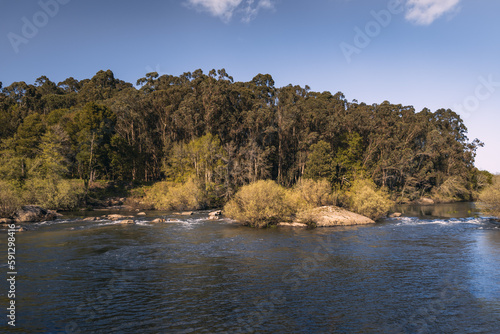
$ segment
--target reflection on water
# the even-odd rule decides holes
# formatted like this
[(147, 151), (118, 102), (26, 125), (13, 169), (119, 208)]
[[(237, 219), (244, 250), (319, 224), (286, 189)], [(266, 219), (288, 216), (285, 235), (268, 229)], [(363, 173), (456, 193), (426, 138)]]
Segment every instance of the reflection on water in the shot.
[[(277, 228), (264, 230), (246, 228), (223, 221), (205, 221), (206, 213), (181, 217), (179, 223), (151, 224), (155, 216), (170, 217), (167, 213), (151, 213), (137, 224), (124, 226), (111, 222), (86, 222), (76, 219), (34, 225), (32, 231), (18, 235), (18, 326), (11, 333), (191, 333), (432, 333), (496, 333), (500, 319), (500, 297), (498, 285), (500, 272), (500, 229), (487, 218), (476, 217), (473, 204), (461, 203), (456, 205), (440, 205), (433, 207), (401, 206), (404, 217), (366, 226), (314, 229)], [(2, 237), (0, 246), (5, 248), (5, 241)]]
[(447, 203), (431, 205), (401, 204), (396, 206), (396, 211), (403, 213), (403, 216), (425, 218), (453, 218), (476, 217), (480, 216), (479, 210), (473, 202), (462, 202), (460, 203)]

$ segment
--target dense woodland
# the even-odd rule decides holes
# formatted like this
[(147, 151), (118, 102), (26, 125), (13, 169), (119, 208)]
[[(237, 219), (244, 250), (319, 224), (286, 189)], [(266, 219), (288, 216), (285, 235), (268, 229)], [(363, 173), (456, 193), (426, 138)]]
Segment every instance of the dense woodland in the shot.
[(427, 196), (444, 200), (470, 200), (488, 181), (488, 173), (478, 171), (474, 166), (475, 151), (483, 143), (467, 138), (467, 129), (459, 115), (449, 109), (415, 111), (413, 107), (386, 102), (370, 105), (355, 101), (349, 102), (342, 93), (314, 92), (309, 87), (291, 86), (276, 88), (272, 76), (260, 74), (248, 82), (236, 82), (223, 69), (204, 74), (200, 69), (177, 76), (148, 73), (134, 85), (115, 78), (111, 71), (100, 71), (92, 78), (79, 81), (71, 77), (56, 84), (43, 75), (33, 84), (15, 82), (0, 91), (0, 135), (1, 145), (0, 178), (14, 187), (35, 194), (36, 187), (47, 187), (49, 181), (57, 193), (61, 180), (80, 179), (87, 190), (95, 180), (131, 181), (146, 183), (164, 180), (181, 183), (195, 180), (223, 204), (243, 185), (262, 179), (271, 179), (286, 187), (293, 186), (301, 177), (328, 180), (333, 189), (347, 189), (357, 177), (367, 178), (388, 190), (394, 200), (404, 202)]

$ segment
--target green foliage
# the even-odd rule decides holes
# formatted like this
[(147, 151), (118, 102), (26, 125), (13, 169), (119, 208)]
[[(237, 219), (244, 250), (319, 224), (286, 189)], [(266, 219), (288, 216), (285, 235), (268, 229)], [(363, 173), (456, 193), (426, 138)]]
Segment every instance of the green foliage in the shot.
[(61, 210), (72, 210), (77, 208), (84, 203), (83, 202), (86, 193), (84, 183), (80, 180), (72, 180), (52, 178), (53, 179), (35, 178), (31, 178), (26, 181), (23, 190), (23, 202), (29, 204), (36, 204), (48, 209)]
[(307, 159), (306, 166), (304, 174), (304, 178), (315, 180), (326, 179), (331, 182), (333, 179), (334, 167), (333, 162), (332, 151), (330, 146), (331, 145), (324, 141), (319, 141), (318, 143), (311, 145), (309, 154)]
[(254, 227), (260, 228), (275, 224), (281, 221), (285, 221), (290, 219), (291, 211), (285, 200), (286, 196), (286, 189), (270, 180), (262, 180), (242, 187), (224, 207), (224, 214), (231, 218)]
[(28, 174), (31, 177), (48, 178), (46, 179), (57, 178), (61, 178), (68, 175), (69, 169), (69, 162), (70, 140), (68, 134), (58, 125), (54, 125), (42, 136), (39, 148), (40, 153), (38, 155), (34, 160), (34, 162)]
[(493, 180), (493, 184), (485, 188), (480, 194), (479, 199), (480, 203), (480, 207), (486, 212), (500, 219), (500, 175), (496, 175)]
[(110, 149), (110, 144), (113, 133), (116, 120), (116, 116), (109, 108), (95, 103), (89, 102), (76, 115), (74, 122), (75, 131), (73, 140), (76, 142), (78, 148), (76, 158), (78, 165), (79, 176), (84, 179), (87, 185), (99, 176), (102, 177), (111, 173), (109, 167), (111, 158)]
[(168, 176), (168, 178), (174, 181), (184, 181), (190, 178), (195, 177), (203, 181), (207, 184), (216, 180), (218, 175), (224, 170), (224, 164), (222, 160), (224, 156), (219, 137), (209, 133), (201, 137), (194, 139), (186, 145), (182, 143), (176, 143), (173, 148), (167, 166), (164, 167), (164, 171)]
[(45, 131), (45, 127), (39, 114), (33, 114), (26, 117), (23, 122), (18, 128), (16, 136), (16, 152), (21, 156), (28, 158), (32, 158), (36, 156), (37, 152), (37, 146), (39, 145), (41, 137)]
[(25, 175), (26, 163), (26, 159), (21, 156), (17, 153), (15, 148), (16, 144), (15, 142), (15, 138), (9, 138), (4, 140), (3, 140), (0, 146), (0, 179), (14, 181), (20, 181)]
[(355, 212), (375, 220), (380, 218), (387, 214), (394, 204), (390, 199), (388, 193), (382, 189), (378, 189), (373, 181), (368, 179), (359, 179), (354, 181), (348, 192), (349, 204), (350, 209)]
[(69, 111), (68, 109), (55, 109), (48, 114), (45, 119), (47, 126), (52, 126), (58, 124), (60, 124), (66, 121)]
[(20, 197), (18, 189), (11, 183), (6, 181), (0, 180), (0, 217), (4, 218), (5, 217), (9, 217), (13, 216), (16, 211), (21, 207), (22, 201)]
[(364, 148), (363, 147), (363, 139), (357, 132), (345, 134), (344, 139), (341, 144), (334, 159), (334, 162), (336, 166), (333, 181), (339, 188), (350, 185), (351, 182), (357, 177), (361, 177), (363, 173), (363, 166), (362, 168)]
[(181, 183), (171, 182), (159, 182), (148, 188), (144, 189), (145, 194), (143, 201), (145, 204), (153, 207), (157, 210), (196, 210), (204, 207), (203, 191), (198, 184), (192, 177), (185, 182)]
[(277, 87), (270, 74), (259, 74), (249, 82), (235, 82), (225, 69), (204, 74), (200, 69), (177, 76), (151, 73), (138, 80), (139, 89), (116, 78), (110, 70), (97, 72), (94, 77), (80, 81), (70, 78), (56, 84), (43, 75), (33, 84), (15, 82), (0, 91), (0, 178), (21, 184), (35, 178), (78, 178), (84, 180), (86, 188), (97, 179), (148, 182), (164, 180), (187, 182), (192, 176), (200, 186), (204, 206), (219, 205), (230, 198), (239, 187), (263, 179), (275, 180), (281, 185), (291, 187), (302, 178), (317, 180), (326, 179), (336, 189), (346, 190), (356, 178), (369, 176), (377, 186), (388, 190), (395, 199), (407, 202), (427, 195), (440, 200), (471, 199), (485, 186), (488, 175), (477, 171), (474, 165), (476, 151), (482, 144), (479, 140), (468, 141), (466, 127), (459, 115), (448, 109), (415, 111), (414, 107), (388, 103), (372, 104), (349, 102), (342, 93), (318, 92), (296, 85)]

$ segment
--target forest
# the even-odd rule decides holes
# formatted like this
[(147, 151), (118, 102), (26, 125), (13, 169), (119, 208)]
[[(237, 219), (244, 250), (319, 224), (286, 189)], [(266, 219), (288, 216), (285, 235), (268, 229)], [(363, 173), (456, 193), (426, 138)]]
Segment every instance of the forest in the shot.
[(410, 202), (426, 196), (438, 201), (474, 200), (481, 189), (492, 182), (492, 175), (473, 166), (476, 150), (483, 145), (478, 139), (470, 140), (467, 136), (467, 128), (458, 114), (449, 109), (415, 111), (413, 107), (385, 101), (379, 104), (364, 104), (356, 100), (348, 101), (342, 93), (314, 92), (307, 86), (290, 85), (278, 88), (270, 74), (258, 74), (250, 82), (237, 82), (222, 68), (205, 74), (200, 69), (177, 76), (148, 73), (134, 84), (117, 79), (111, 70), (100, 71), (90, 79), (78, 80), (71, 77), (57, 84), (43, 75), (33, 83), (15, 82), (5, 88), (0, 84), (0, 186), (2, 207), (15, 203), (36, 203), (55, 208), (70, 210), (94, 201), (91, 190), (102, 181), (130, 184), (131, 194), (144, 197), (152, 196), (151, 191), (168, 193), (170, 188), (189, 192), (192, 187), (200, 190), (202, 198), (195, 207), (221, 207), (243, 186), (261, 180), (273, 180), (283, 187), (291, 187), (302, 179), (327, 180), (333, 191), (347, 191), (357, 178), (368, 179), (381, 189), (385, 189), (395, 202)]

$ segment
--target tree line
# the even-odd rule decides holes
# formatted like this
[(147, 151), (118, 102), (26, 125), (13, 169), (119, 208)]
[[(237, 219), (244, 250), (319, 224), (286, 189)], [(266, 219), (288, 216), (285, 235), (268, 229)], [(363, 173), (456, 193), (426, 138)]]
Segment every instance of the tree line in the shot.
[(414, 107), (388, 103), (370, 104), (347, 100), (342, 93), (314, 92), (307, 86), (290, 85), (278, 88), (270, 74), (258, 74), (249, 82), (236, 82), (222, 69), (204, 74), (202, 69), (176, 76), (148, 73), (134, 85), (115, 78), (112, 70), (100, 71), (90, 79), (78, 80), (71, 77), (56, 84), (43, 75), (32, 84), (17, 81), (4, 88), (0, 85), (0, 179), (21, 187), (33, 180), (81, 179), (87, 189), (96, 180), (151, 182), (163, 180), (181, 183), (193, 178), (221, 202), (227, 201), (241, 186), (263, 179), (271, 179), (284, 186), (293, 186), (302, 178), (327, 179), (334, 190), (348, 189), (355, 179), (361, 177), (373, 180), (377, 186), (387, 189), (395, 201), (406, 202), (428, 195), (440, 200), (471, 200), (492, 176), (473, 167), (476, 151), (483, 144), (477, 139), (469, 140), (466, 127), (458, 114), (449, 109), (415, 111)]

